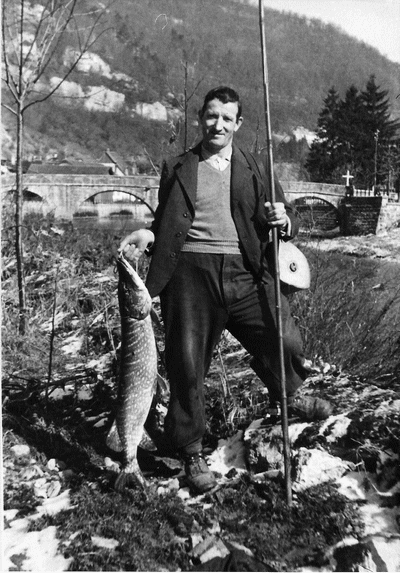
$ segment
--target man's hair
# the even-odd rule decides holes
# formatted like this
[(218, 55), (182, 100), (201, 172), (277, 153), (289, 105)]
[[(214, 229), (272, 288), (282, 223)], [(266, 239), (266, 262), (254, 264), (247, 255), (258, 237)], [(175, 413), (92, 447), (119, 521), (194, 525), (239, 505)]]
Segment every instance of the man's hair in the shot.
[(203, 105), (200, 111), (200, 118), (204, 115), (207, 105), (211, 100), (216, 99), (220, 100), (223, 104), (231, 102), (237, 103), (238, 107), (237, 119), (241, 118), (242, 110), (242, 105), (238, 93), (233, 89), (229, 87), (225, 86), (219, 86), (209, 91), (205, 96)]

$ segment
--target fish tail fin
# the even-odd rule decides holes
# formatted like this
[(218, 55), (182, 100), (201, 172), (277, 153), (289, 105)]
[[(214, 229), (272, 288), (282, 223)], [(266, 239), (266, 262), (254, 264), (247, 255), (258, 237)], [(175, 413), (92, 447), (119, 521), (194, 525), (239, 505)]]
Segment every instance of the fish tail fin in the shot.
[(139, 447), (148, 451), (156, 451), (157, 449), (153, 441), (145, 429), (143, 427), (143, 432), (141, 440), (139, 444)]
[(107, 447), (108, 447), (114, 451), (119, 452), (123, 451), (123, 448), (118, 431), (116, 422), (115, 419), (110, 429), (106, 439), (106, 443)]
[(131, 487), (138, 487), (145, 490), (146, 486), (146, 483), (142, 474), (138, 466), (132, 471), (126, 469), (121, 471), (117, 477), (114, 484), (114, 489), (119, 492), (123, 492), (126, 488)]

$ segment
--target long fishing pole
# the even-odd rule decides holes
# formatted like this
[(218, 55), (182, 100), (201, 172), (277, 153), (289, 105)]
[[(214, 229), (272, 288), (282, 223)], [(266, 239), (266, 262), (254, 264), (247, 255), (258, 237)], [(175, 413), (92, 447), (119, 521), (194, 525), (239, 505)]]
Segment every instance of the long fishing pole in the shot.
[[(288, 430), (288, 418), (286, 384), (286, 378), (284, 360), (282, 319), (281, 304), (280, 279), (279, 256), (279, 244), (278, 229), (272, 226), (272, 236), (274, 259), (275, 274), (274, 278), (275, 288), (276, 320), (277, 325), (280, 371), (281, 397), (281, 420), (283, 440), (284, 465), (285, 475), (286, 498), (289, 508), (292, 504), (292, 499), (290, 449)], [(269, 167), (268, 171), (271, 197), (271, 204), (276, 201), (275, 187), (273, 167), (273, 154), (270, 116), (268, 74), (267, 58), (265, 38), (264, 13), (264, 9), (263, 0), (259, 0), (259, 16), (262, 58), (263, 84), (266, 131)]]

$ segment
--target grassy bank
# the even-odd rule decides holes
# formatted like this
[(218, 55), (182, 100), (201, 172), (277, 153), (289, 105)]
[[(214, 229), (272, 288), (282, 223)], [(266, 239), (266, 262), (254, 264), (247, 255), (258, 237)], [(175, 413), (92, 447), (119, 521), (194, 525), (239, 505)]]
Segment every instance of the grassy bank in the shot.
[[(63, 366), (63, 358), (57, 350), (57, 339), (52, 353), (53, 365), (45, 364), (50, 355), (49, 334), (63, 335), (74, 330), (73, 323), (83, 323), (86, 337), (85, 346), (79, 350), (82, 360), (115, 349), (119, 339), (114, 340), (113, 330), (118, 330), (119, 320), (116, 302), (114, 263), (121, 234), (91, 229), (86, 232), (69, 227), (63, 229), (50, 219), (30, 217), (24, 228), (25, 271), (30, 328), (23, 339), (17, 333), (18, 302), (12, 226), (4, 228), (2, 239), (3, 263), (2, 267), (3, 289), (3, 371), (6, 376), (17, 369), (22, 374), (42, 379), (44, 375), (58, 375)], [(290, 295), (293, 313), (302, 333), (306, 354), (312, 360), (320, 359), (367, 376), (396, 371), (400, 368), (399, 350), (400, 338), (400, 269), (398, 265), (360, 256), (356, 257), (337, 253), (327, 253), (318, 249), (318, 244), (309, 245), (303, 242), (301, 246), (309, 261), (312, 273), (311, 289)], [(98, 322), (90, 326), (93, 318), (102, 313), (105, 323)], [(149, 261), (143, 261), (144, 268)]]
[[(112, 419), (116, 396), (120, 334), (114, 259), (121, 237), (117, 234), (77, 231), (71, 228), (62, 228), (54, 221), (35, 218), (26, 221), (24, 236), (29, 328), (25, 337), (18, 336), (18, 302), (12, 228), (3, 232), (3, 336), (3, 416), (5, 461), (9, 462), (13, 444), (27, 443), (41, 470), (53, 480), (62, 480), (62, 490), (69, 488), (74, 508), (54, 516), (46, 516), (35, 522), (33, 529), (57, 524), (63, 554), (72, 558), (71, 570), (186, 570), (190, 565), (185, 538), (221, 527), (229, 538), (250, 547), (260, 559), (274, 570), (291, 570), (302, 565), (321, 565), (325, 548), (351, 533), (357, 537), (360, 526), (354, 508), (329, 485), (315, 488), (298, 497), (295, 509), (289, 518), (283, 502), (283, 491), (278, 484), (259, 486), (241, 478), (189, 511), (178, 497), (171, 494), (161, 497), (151, 490), (147, 498), (139, 491), (130, 491), (126, 496), (115, 493), (110, 485), (115, 472), (104, 464), (110, 454), (105, 445), (105, 435)], [(398, 355), (399, 321), (398, 268), (366, 258), (332, 255), (305, 244), (303, 249), (310, 261), (314, 278), (310, 290), (291, 295), (293, 312), (301, 328), (308, 357), (371, 377), (391, 375), (399, 368)], [(267, 397), (255, 375), (250, 373), (246, 355), (233, 339), (225, 336), (213, 362), (208, 383), (208, 440), (231, 435), (253, 418), (261, 415), (267, 403)], [(17, 508), (21, 516), (33, 513), (37, 500), (20, 476), (25, 467), (7, 470), (4, 486), (5, 509)], [(175, 475), (176, 465), (144, 458), (140, 462), (160, 480)], [(120, 546), (116, 552), (94, 546), (95, 537), (118, 539)], [(47, 465), (52, 458), (71, 471), (61, 477)], [(157, 338), (162, 352), (162, 332), (158, 331)]]

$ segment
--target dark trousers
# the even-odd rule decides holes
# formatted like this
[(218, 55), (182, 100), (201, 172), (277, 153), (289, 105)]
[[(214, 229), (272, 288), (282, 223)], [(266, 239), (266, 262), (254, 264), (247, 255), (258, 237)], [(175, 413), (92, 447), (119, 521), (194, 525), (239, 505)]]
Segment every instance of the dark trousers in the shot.
[[(173, 447), (191, 453), (199, 450), (205, 430), (205, 407), (204, 380), (211, 362), (213, 351), (224, 329), (228, 330), (254, 358), (255, 370), (267, 387), (272, 402), (280, 401), (280, 368), (276, 319), (274, 281), (267, 272), (261, 281), (256, 281), (241, 255), (228, 255), (181, 253), (175, 272), (160, 296), (166, 337), (165, 356), (167, 372), (171, 389), (170, 405), (165, 421), (165, 431)], [(282, 295), (281, 299), (284, 357), (288, 397), (294, 394), (308, 374), (302, 366), (304, 359), (300, 334), (291, 316), (287, 299)]]

